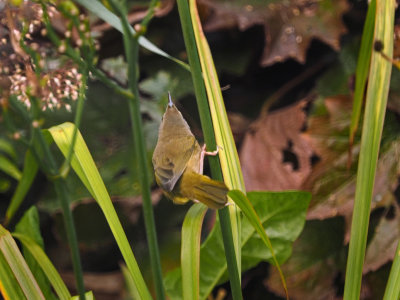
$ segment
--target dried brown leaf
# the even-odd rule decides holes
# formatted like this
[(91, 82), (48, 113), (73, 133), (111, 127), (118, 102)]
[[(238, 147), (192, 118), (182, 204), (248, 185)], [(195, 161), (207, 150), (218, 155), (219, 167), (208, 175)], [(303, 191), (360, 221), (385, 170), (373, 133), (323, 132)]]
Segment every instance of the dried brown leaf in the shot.
[[(309, 219), (325, 219), (340, 215), (344, 217), (346, 221), (345, 243), (349, 241), (350, 225), (353, 210), (356, 182), (357, 159), (359, 152), (360, 143), (356, 142), (352, 149), (353, 165), (347, 170), (348, 142), (348, 126), (350, 122), (351, 107), (352, 103), (350, 98), (345, 96), (326, 98), (323, 104), (325, 111), (310, 117), (308, 129), (304, 135), (318, 154), (320, 160), (313, 168), (312, 172), (302, 185), (302, 189), (311, 191), (313, 195), (307, 217)], [(400, 172), (400, 163), (399, 159), (400, 141), (396, 140), (382, 148), (377, 167), (371, 209), (388, 205), (394, 201), (393, 192), (397, 185)]]
[(346, 0), (333, 1), (329, 0), (315, 1), (294, 0), (288, 1), (276, 1), (204, 0), (198, 0), (205, 19), (204, 29), (209, 31), (237, 27), (242, 31), (256, 25), (264, 25), (266, 43), (261, 61), (261, 66), (267, 66), (291, 58), (303, 63), (305, 62), (306, 53), (311, 41), (315, 38), (320, 40), (329, 45), (337, 51), (340, 47), (339, 42), (340, 36), (347, 31), (342, 20), (342, 15), (348, 10), (348, 4)]
[(398, 241), (400, 234), (400, 220), (399, 211), (397, 207), (395, 210), (395, 216), (389, 219), (385, 218), (385, 217), (380, 220), (380, 222), (375, 231), (374, 236), (368, 246), (365, 259), (363, 271), (364, 274), (370, 271), (375, 271), (388, 262), (393, 260), (395, 254)]
[[(348, 126), (350, 122), (350, 116), (352, 103), (350, 98), (346, 96), (338, 96), (325, 99), (324, 103), (327, 113), (321, 115), (310, 117), (308, 129), (305, 135), (318, 155), (320, 159), (318, 163), (313, 169), (312, 173), (303, 184), (303, 189), (310, 190), (313, 194), (313, 198), (308, 217), (321, 219), (334, 216), (339, 214), (345, 216), (352, 212), (354, 194), (355, 190), (355, 181), (357, 162), (356, 157), (358, 156), (359, 146), (357, 143), (353, 146), (353, 166), (349, 169), (346, 168), (346, 164), (348, 152)], [(379, 159), (374, 190), (374, 194), (373, 208), (385, 199), (393, 198), (386, 193), (391, 194), (397, 182), (397, 177), (400, 171), (399, 166), (398, 154), (400, 150), (399, 142), (393, 142), (388, 148), (382, 149), (382, 153)]]
[[(301, 131), (305, 123), (306, 117), (305, 113), (303, 109), (307, 101), (302, 101), (294, 105), (271, 113), (261, 117), (251, 125), (250, 129), (246, 134), (240, 153), (240, 157), (244, 179), (247, 190), (269, 190), (276, 191), (288, 189), (295, 189), (299, 188), (306, 177), (310, 174), (311, 170), (310, 157), (314, 153), (308, 141), (302, 136)], [(286, 150), (295, 156), (295, 162), (284, 162), (284, 151)]]

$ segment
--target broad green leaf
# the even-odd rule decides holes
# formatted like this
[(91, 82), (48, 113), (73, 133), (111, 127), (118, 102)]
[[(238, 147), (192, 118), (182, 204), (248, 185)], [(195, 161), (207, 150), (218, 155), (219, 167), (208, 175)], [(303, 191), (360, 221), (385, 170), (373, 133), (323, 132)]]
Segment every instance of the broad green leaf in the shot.
[[(248, 218), (246, 219), (257, 232), (261, 238), (262, 242), (265, 244), (266, 248), (270, 250), (272, 257), (273, 262), (277, 268), (281, 278), (282, 284), (286, 294), (286, 298), (289, 299), (286, 282), (283, 274), (274, 252), (273, 247), (269, 238), (267, 234), (264, 229), (260, 219), (249, 200), (241, 191), (237, 190), (232, 190), (228, 194), (240, 208), (244, 214)], [(263, 192), (259, 192), (257, 193), (252, 193), (251, 195), (253, 199), (258, 197), (263, 198)], [(249, 249), (256, 249), (254, 246)]]
[[(298, 237), (301, 232), (305, 222), (306, 211), (310, 200), (310, 194), (306, 192), (250, 192), (246, 195), (254, 207), (266, 232), (270, 238), (274, 251), (279, 263), (283, 263), (291, 251), (291, 244)], [(200, 254), (200, 299), (205, 299), (216, 285), (220, 283), (227, 278), (227, 268), (220, 228), (218, 221), (204, 243), (202, 244)], [(267, 260), (271, 260), (271, 252), (265, 246), (252, 226), (247, 218), (243, 218), (242, 225), (243, 272), (245, 267), (249, 267), (261, 261)], [(167, 293), (173, 299), (182, 299), (182, 289), (181, 285), (182, 279), (180, 270), (177, 269), (167, 274), (165, 281)], [(252, 246), (254, 243), (258, 245), (263, 244), (262, 248), (265, 253), (261, 255), (252, 251)], [(262, 249), (257, 245), (258, 249)]]
[[(344, 219), (339, 217), (322, 220), (313, 220), (307, 221), (304, 228), (299, 237), (293, 244), (293, 252), (288, 260), (282, 265), (282, 269), (288, 284), (289, 295), (301, 299), (333, 299), (337, 294), (336, 287), (332, 283), (342, 270), (344, 249), (343, 245), (344, 229), (345, 225)], [(284, 297), (280, 278), (276, 269), (271, 268), (266, 283), (269, 289), (278, 296)]]
[[(30, 238), (34, 242), (42, 249), (44, 248), (44, 243), (40, 233), (40, 228), (38, 211), (34, 205), (29, 210), (27, 210), (21, 219), (16, 226), (14, 233), (18, 233), (26, 236)], [(33, 274), (35, 274), (35, 278), (38, 283), (40, 288), (44, 295), (46, 299), (56, 299), (54, 295), (51, 291), (51, 288), (48, 280), (47, 279), (35, 257), (31, 254), (28, 248), (24, 244), (22, 248), (25, 260), (30, 268)]]
[[(136, 285), (138, 293), (134, 296), (138, 299), (151, 299), (151, 297), (131, 248), (112, 203), (109, 195), (93, 160), (80, 132), (78, 131), (77, 139), (74, 149), (74, 154), (71, 161), (71, 166), (93, 197), (98, 203), (102, 210), (106, 218), (112, 232), (126, 263), (132, 277)], [(74, 124), (70, 123), (65, 123), (60, 125), (52, 127), (48, 130), (52, 137), (65, 157), (67, 155), (72, 139)]]
[(6, 217), (5, 224), (7, 224), (13, 217), (20, 206), (30, 188), (38, 170), (38, 165), (30, 150), (28, 150), (25, 155), (24, 166), (21, 177), (16, 188), (6, 212)]
[(22, 175), (20, 171), (14, 163), (9, 159), (7, 157), (0, 154), (0, 171), (2, 171), (11, 177), (17, 180), (20, 180)]
[(181, 257), (182, 275), (183, 299), (190, 300), (194, 300), (199, 299), (199, 293), (200, 289), (199, 285), (200, 263), (200, 241), (202, 224), (207, 208), (205, 205), (199, 203), (192, 206), (186, 214), (182, 227), (182, 240)]
[(11, 269), (21, 288), (25, 296), (29, 299), (45, 299), (43, 294), (40, 289), (32, 273), (24, 259), (16, 243), (9, 232), (2, 226), (0, 224), (0, 250), (6, 261), (8, 265)]
[[(113, 27), (122, 33), (123, 33), (123, 30), (120, 19), (112, 12), (105, 7), (101, 2), (92, 0), (74, 0), (78, 3), (83, 6), (98, 17), (108, 23)], [(139, 44), (146, 49), (154, 53), (169, 59), (175, 62), (180, 65), (185, 69), (190, 70), (189, 66), (185, 63), (173, 57), (160, 49), (143, 36), (139, 36)], [(135, 33), (134, 29), (130, 26), (131, 33), (134, 34)]]

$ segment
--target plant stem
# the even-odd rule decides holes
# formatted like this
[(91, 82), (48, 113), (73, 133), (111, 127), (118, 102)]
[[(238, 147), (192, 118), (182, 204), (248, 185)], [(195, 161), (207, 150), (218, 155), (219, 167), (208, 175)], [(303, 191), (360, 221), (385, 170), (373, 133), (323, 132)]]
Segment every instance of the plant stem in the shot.
[(74, 225), (73, 218), (69, 204), (69, 192), (65, 180), (60, 177), (54, 180), (54, 187), (60, 201), (61, 206), (63, 211), (64, 219), (64, 223), (66, 230), (67, 237), (71, 253), (72, 260), (73, 266), (77, 287), (77, 289), (80, 299), (85, 300), (85, 289), (83, 279), (83, 275), (80, 257), (75, 227)]
[(147, 13), (141, 22), (141, 24), (140, 22), (143, 32), (146, 32), (147, 30), (148, 25), (150, 21), (154, 15), (155, 7), (160, 4), (160, 0), (151, 0), (151, 2), (149, 5), (148, 11)]
[[(199, 58), (191, 21), (188, 3), (186, 0), (178, 0), (177, 2), (182, 29), (189, 62), (200, 116), (205, 141), (208, 151), (216, 150), (216, 145), (214, 132), (208, 104), (204, 82)], [(235, 300), (242, 299), (240, 279), (232, 233), (231, 221), (227, 207), (218, 211), (226, 256), (233, 299)], [(209, 158), (211, 171), (213, 178), (217, 180), (223, 180), (222, 172), (220, 166), (218, 156)]]
[(240, 276), (237, 263), (232, 231), (231, 226), (231, 221), (228, 207), (219, 210), (218, 212), (220, 220), (220, 223), (223, 240), (225, 252), (226, 253), (227, 265), (230, 281), (232, 296), (233, 300), (239, 300), (243, 299), (241, 288)]
[(139, 100), (137, 68), (138, 65), (139, 35), (132, 35), (130, 31), (130, 26), (123, 9), (113, 0), (109, 2), (120, 17), (123, 28), (123, 34), (125, 53), (128, 65), (128, 86), (133, 95), (133, 99), (130, 99), (129, 106), (136, 158), (138, 165), (139, 173), (143, 175), (140, 176), (140, 180), (143, 204), (143, 210), (146, 233), (149, 249), (151, 267), (155, 283), (156, 293), (157, 299), (165, 299), (165, 294), (163, 285), (161, 265), (155, 223), (151, 198), (151, 193), (149, 177), (149, 171), (147, 165), (147, 159), (142, 123)]

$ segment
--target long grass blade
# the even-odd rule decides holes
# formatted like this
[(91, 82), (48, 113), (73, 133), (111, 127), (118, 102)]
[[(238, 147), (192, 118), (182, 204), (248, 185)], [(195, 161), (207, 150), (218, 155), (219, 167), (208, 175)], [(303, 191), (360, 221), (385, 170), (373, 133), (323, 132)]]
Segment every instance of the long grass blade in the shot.
[[(366, 107), (364, 117), (362, 133), (360, 155), (358, 165), (355, 199), (351, 230), (351, 233), (347, 263), (344, 296), (345, 300), (359, 299), (361, 286), (363, 262), (364, 262), (372, 194), (380, 144), (389, 88), (392, 66), (391, 62), (386, 60), (380, 52), (373, 52), (371, 58), (371, 64), (366, 99)], [(388, 57), (392, 57), (393, 49), (393, 36), (395, 0), (376, 1), (376, 21), (374, 33), (374, 40), (383, 43), (384, 47), (383, 51)]]
[(181, 255), (182, 277), (183, 299), (186, 300), (195, 300), (199, 299), (200, 288), (199, 284), (200, 262), (200, 241), (202, 224), (207, 208), (205, 205), (199, 203), (192, 206), (186, 214), (182, 228), (182, 246)]
[[(134, 297), (138, 299), (151, 299), (151, 296), (140, 271), (136, 260), (124, 231), (113, 206), (109, 195), (93, 160), (87, 147), (79, 131), (74, 150), (74, 154), (71, 161), (71, 165), (82, 182), (97, 202), (102, 210), (104, 214), (125, 261), (132, 277), (136, 285), (138, 293)], [(70, 146), (74, 127), (73, 123), (66, 123), (53, 127), (48, 130), (52, 137), (64, 156), (68, 155), (68, 150)]]
[(12, 235), (20, 241), (29, 251), (36, 260), (47, 277), (58, 297), (62, 300), (68, 300), (72, 297), (68, 290), (60, 275), (55, 268), (43, 250), (34, 240), (27, 236), (23, 234), (19, 233), (13, 233)]
[(386, 287), (383, 299), (384, 300), (399, 299), (400, 297), (400, 241), (397, 246), (393, 263), (391, 269), (388, 281)]
[[(31, 206), (18, 221), (12, 234), (15, 239), (14, 233), (21, 234), (30, 238), (40, 249), (44, 249), (44, 242), (40, 231), (40, 227), (39, 212), (35, 206)], [(22, 242), (22, 251), (24, 258), (30, 269), (34, 275), (37, 282), (42, 292), (46, 299), (51, 300), (55, 300), (57, 299), (52, 290), (51, 284), (46, 275), (43, 271), (41, 266), (26, 246)]]
[(364, 96), (366, 82), (368, 77), (368, 73), (370, 65), (370, 61), (372, 52), (374, 29), (375, 24), (376, 4), (376, 0), (372, 0), (369, 5), (362, 36), (361, 44), (359, 52), (356, 72), (355, 85), (355, 89), (353, 99), (353, 108), (351, 120), (349, 136), (350, 146), (352, 146), (354, 141), (354, 137), (356, 133), (359, 123)]
[[(237, 151), (228, 119), (225, 107), (217, 74), (210, 49), (207, 41), (204, 35), (199, 17), (195, 0), (189, 0), (192, 23), (196, 41), (206, 89), (208, 97), (211, 115), (213, 123), (215, 136), (217, 145), (223, 147), (219, 153), (221, 168), (225, 182), (229, 189), (238, 189), (245, 193), (245, 187)], [(241, 242), (240, 231), (240, 213), (236, 206), (232, 204), (229, 208), (233, 237), (238, 268), (240, 273), (241, 265), (240, 261), (241, 253), (240, 240)]]
[[(216, 149), (216, 143), (212, 120), (210, 114), (210, 110), (207, 99), (204, 79), (204, 75), (202, 72), (198, 49), (196, 42), (193, 25), (191, 19), (191, 13), (189, 7), (189, 3), (185, 0), (178, 0), (177, 3), (185, 44), (187, 50), (196, 97), (203, 131), (208, 150), (212, 151)], [(218, 211), (223, 240), (224, 244), (225, 254), (227, 260), (233, 299), (242, 299), (240, 281), (240, 238), (239, 240), (240, 229), (237, 224), (240, 224), (239, 216), (235, 215), (232, 221), (229, 214), (229, 208), (223, 208)], [(222, 180), (223, 176), (218, 158), (214, 157), (209, 159), (210, 163), (211, 173), (214, 179)], [(225, 145), (219, 145), (221, 148)]]
[(2, 253), (12, 271), (20, 286), (25, 296), (29, 299), (45, 299), (33, 275), (25, 261), (16, 243), (9, 232), (2, 226), (0, 224), (0, 250)]
[(0, 155), (0, 171), (4, 172), (5, 173), (11, 177), (17, 180), (20, 180), (22, 175), (20, 171), (17, 167), (10, 159), (5, 156), (1, 154)]
[(26, 195), (29, 190), (36, 175), (38, 170), (38, 165), (33, 155), (32, 154), (31, 150), (28, 150), (25, 156), (24, 165), (21, 178), (19, 181), (6, 212), (6, 214), (4, 223), (5, 225), (9, 223), (22, 203)]
[(4, 257), (0, 251), (0, 295), (6, 300), (17, 299), (21, 299), (25, 298), (23, 292), (13, 274), (13, 273)]
[(0, 152), (2, 152), (6, 154), (11, 158), (14, 160), (18, 159), (17, 158), (17, 155), (15, 150), (12, 144), (8, 141), (6, 139), (0, 138)]

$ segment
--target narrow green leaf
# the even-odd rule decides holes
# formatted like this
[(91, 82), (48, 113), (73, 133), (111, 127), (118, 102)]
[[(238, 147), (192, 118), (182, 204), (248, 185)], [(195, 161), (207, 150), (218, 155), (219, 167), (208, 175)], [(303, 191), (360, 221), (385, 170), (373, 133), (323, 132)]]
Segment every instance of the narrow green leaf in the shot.
[(36, 175), (38, 170), (38, 165), (30, 150), (28, 150), (25, 155), (24, 166), (21, 177), (7, 209), (6, 214), (5, 224), (7, 224), (13, 217), (23, 201), (26, 195), (29, 190)]
[[(129, 243), (112, 203), (109, 195), (93, 160), (80, 132), (78, 130), (78, 134), (71, 163), (72, 167), (85, 186), (100, 206), (106, 218), (112, 232), (126, 263), (132, 277), (136, 285), (138, 294), (134, 296), (138, 299), (151, 299), (151, 297)], [(65, 157), (67, 155), (71, 142), (74, 126), (71, 122), (52, 127), (48, 131)]]
[[(95, 300), (95, 298), (92, 291), (89, 291), (85, 293), (85, 298), (88, 300)], [(78, 295), (76, 296), (70, 297), (70, 300), (78, 300), (80, 299)]]
[(11, 181), (9, 179), (2, 177), (0, 177), (0, 193), (4, 193), (8, 191), (10, 189), (11, 185)]
[(23, 292), (16, 279), (13, 273), (4, 257), (2, 253), (0, 251), (0, 295), (2, 295), (5, 300), (19, 299), (23, 299), (25, 298)]
[[(234, 181), (235, 176), (241, 176), (239, 161), (236, 161), (236, 167), (239, 167), (239, 173), (226, 174), (226, 159), (228, 154), (233, 154), (231, 146), (232, 139), (221, 140), (221, 135), (227, 137), (231, 134), (229, 125), (225, 128), (220, 128), (219, 120), (215, 118), (215, 111), (212, 110), (216, 104), (221, 105), (221, 114), (226, 114), (222, 98), (216, 99), (212, 94), (210, 90), (210, 82), (219, 87), (218, 78), (213, 68), (213, 61), (210, 51), (206, 52), (208, 45), (205, 38), (201, 39), (199, 37), (202, 32), (201, 25), (198, 19), (197, 9), (195, 1), (191, 1), (187, 2), (182, 0), (177, 2), (190, 64), (192, 69), (192, 73), (202, 126), (205, 138), (205, 142), (210, 150), (215, 150), (217, 144), (220, 148), (219, 160), (210, 159), (211, 172), (215, 179), (219, 180), (223, 179), (229, 188), (232, 188), (231, 181)], [(242, 299), (241, 288), (241, 261), (240, 232), (241, 234), (240, 213), (236, 206), (233, 205), (218, 212), (224, 245), (225, 255), (228, 265), (232, 295), (234, 300)], [(236, 151), (235, 145), (233, 143), (233, 151)], [(205, 91), (208, 96), (208, 103), (205, 95)], [(207, 67), (206, 60), (210, 63)], [(226, 153), (221, 152), (227, 149)]]
[(245, 193), (245, 188), (237, 151), (233, 136), (229, 123), (217, 74), (210, 49), (207, 41), (202, 30), (195, 0), (190, 0), (190, 6), (192, 22), (199, 54), (200, 61), (204, 77), (204, 81), (207, 92), (217, 145), (223, 147), (219, 153), (221, 168), (224, 176), (224, 180), (229, 189), (238, 189)]
[[(123, 30), (120, 19), (112, 12), (105, 7), (101, 2), (92, 0), (74, 0), (78, 3), (94, 14), (98, 17), (103, 20), (122, 33), (123, 33)], [(162, 50), (156, 46), (143, 36), (139, 36), (139, 44), (143, 47), (151, 52), (171, 60), (183, 67), (185, 69), (189, 71), (190, 67), (185, 63), (173, 57)], [(135, 30), (131, 27), (130, 28), (131, 33), (134, 34)]]
[(17, 155), (13, 146), (10, 142), (2, 138), (0, 138), (0, 152), (2, 152), (6, 154), (11, 158), (14, 160), (18, 159), (17, 158)]
[[(206, 38), (203, 32), (195, 0), (189, 0), (191, 18), (200, 60), (205, 86), (207, 93), (212, 121), (217, 145), (221, 147), (219, 154), (219, 158), (223, 175), (224, 181), (230, 190), (237, 189), (245, 193), (245, 188), (236, 146), (229, 123), (222, 95), (217, 73), (215, 67), (210, 49)], [(240, 212), (234, 204), (229, 207), (229, 213), (231, 222), (233, 238), (239, 274), (241, 273), (241, 249), (240, 244), (241, 236)]]
[[(371, 63), (366, 98), (366, 107), (363, 122), (360, 153), (357, 174), (355, 199), (353, 213), (348, 257), (347, 261), (346, 274), (344, 293), (344, 300), (354, 300), (359, 299), (361, 287), (362, 273), (367, 237), (372, 196), (379, 151), (388, 95), (392, 66), (391, 62), (385, 59), (380, 52), (373, 51), (371, 58)], [(393, 55), (393, 38), (394, 14), (396, 1), (391, 0), (389, 1), (376, 1), (376, 22), (374, 32), (374, 41), (380, 41), (384, 46), (382, 51), (391, 59)]]
[(29, 251), (41, 268), (56, 292), (59, 299), (64, 300), (70, 299), (71, 296), (68, 290), (61, 277), (45, 253), (40, 245), (36, 243), (33, 239), (21, 233), (13, 233), (13, 236), (19, 240), (28, 251)]
[(191, 206), (185, 217), (182, 228), (182, 242), (181, 257), (182, 275), (183, 299), (188, 300), (195, 300), (199, 299), (199, 293), (200, 289), (199, 285), (200, 263), (200, 242), (202, 223), (208, 207), (200, 203)]
[(45, 299), (33, 275), (20, 252), (18, 247), (11, 235), (4, 227), (0, 225), (0, 250), (11, 269), (21, 288), (25, 296), (29, 299)]
[(388, 281), (386, 286), (385, 293), (383, 299), (384, 300), (399, 299), (400, 297), (400, 241), (397, 246), (393, 263), (391, 269)]
[[(14, 233), (18, 233), (23, 234), (31, 239), (41, 248), (44, 249), (44, 243), (40, 232), (39, 217), (38, 212), (35, 206), (33, 206), (26, 211), (16, 226)], [(55, 295), (52, 293), (49, 281), (47, 279), (35, 257), (33, 257), (29, 250), (23, 245), (22, 249), (25, 260), (33, 274), (35, 274), (35, 278), (46, 299), (56, 299)]]
[(359, 54), (358, 58), (355, 81), (355, 87), (353, 99), (353, 108), (350, 127), (349, 136), (350, 145), (352, 146), (359, 122), (361, 113), (361, 109), (363, 102), (365, 91), (365, 86), (368, 76), (369, 69), (371, 56), (373, 49), (373, 42), (375, 22), (376, 4), (376, 0), (372, 0), (369, 4), (369, 6), (364, 26)]
[(121, 265), (121, 267), (122, 273), (124, 277), (127, 290), (129, 296), (128, 299), (135, 299), (134, 297), (138, 292), (136, 288), (135, 284), (131, 275), (130, 274), (129, 270), (127, 269), (126, 265)]
[(266, 246), (271, 252), (274, 263), (278, 270), (282, 283), (284, 289), (286, 294), (286, 298), (289, 299), (286, 282), (285, 279), (275, 255), (271, 242), (262, 225), (260, 219), (249, 200), (241, 191), (237, 190), (231, 190), (228, 194), (233, 200), (240, 208), (247, 218), (250, 223), (260, 236)]
[(12, 161), (6, 157), (0, 154), (0, 170), (2, 171), (13, 178), (17, 180), (20, 180), (22, 175), (20, 171)]

